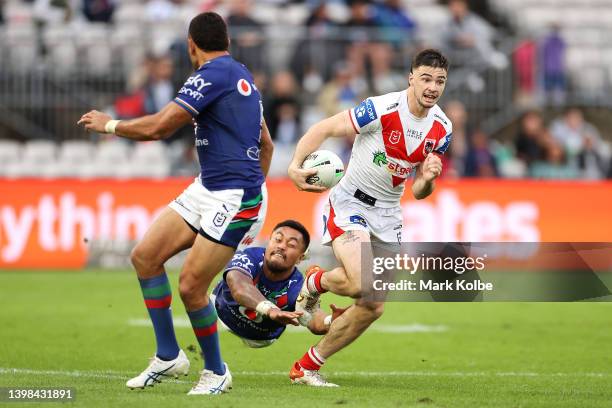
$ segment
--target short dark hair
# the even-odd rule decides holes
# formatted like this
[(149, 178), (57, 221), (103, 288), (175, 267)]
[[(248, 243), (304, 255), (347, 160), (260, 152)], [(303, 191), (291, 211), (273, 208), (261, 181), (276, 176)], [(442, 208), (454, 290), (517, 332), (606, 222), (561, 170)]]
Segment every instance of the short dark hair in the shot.
[(198, 15), (191, 20), (189, 27), (189, 35), (199, 49), (206, 52), (217, 51), (227, 51), (229, 46), (229, 40), (227, 26), (224, 20), (219, 14), (212, 12), (205, 12)]
[(412, 61), (411, 68), (410, 72), (411, 72), (421, 66), (426, 66), (436, 68), (442, 68), (448, 72), (449, 68), (449, 62), (447, 58), (439, 51), (435, 49), (425, 49), (417, 54)]
[(286, 220), (277, 224), (273, 229), (273, 232), (282, 227), (288, 227), (296, 230), (301, 233), (305, 245), (304, 250), (308, 249), (310, 242), (310, 236), (308, 230), (300, 222), (293, 220)]

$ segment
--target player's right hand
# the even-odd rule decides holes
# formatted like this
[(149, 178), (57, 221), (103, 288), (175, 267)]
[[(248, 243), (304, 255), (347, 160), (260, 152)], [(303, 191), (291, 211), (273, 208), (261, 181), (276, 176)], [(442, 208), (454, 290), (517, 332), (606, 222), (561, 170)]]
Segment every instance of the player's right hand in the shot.
[(286, 325), (290, 324), (295, 326), (299, 326), (298, 318), (304, 313), (300, 312), (290, 312), (279, 310), (281, 309), (273, 308), (268, 312), (268, 317), (273, 320), (281, 324)]
[(292, 164), (288, 169), (288, 174), (290, 178), (296, 186), (300, 191), (315, 192), (319, 193), (328, 190), (322, 186), (318, 186), (307, 183), (307, 178), (316, 174), (318, 169), (302, 169)]

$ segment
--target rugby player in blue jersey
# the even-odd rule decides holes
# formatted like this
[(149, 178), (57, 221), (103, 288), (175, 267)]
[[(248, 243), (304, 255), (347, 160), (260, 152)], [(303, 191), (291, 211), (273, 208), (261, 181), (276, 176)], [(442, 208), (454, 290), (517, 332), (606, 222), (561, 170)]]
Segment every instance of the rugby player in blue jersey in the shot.
[[(223, 277), (213, 291), (215, 306), (220, 320), (231, 332), (241, 338), (248, 347), (257, 348), (269, 346), (280, 337), (288, 324), (297, 326), (302, 312), (295, 312), (295, 304), (303, 283), (304, 278), (296, 266), (303, 258), (310, 241), (309, 233), (303, 225), (293, 220), (287, 220), (275, 225), (267, 248), (259, 247), (251, 247), (236, 253), (225, 269)], [(333, 319), (345, 311), (332, 305), (332, 315), (327, 315), (317, 308), (307, 326), (313, 334), (326, 334)]]
[(158, 113), (130, 120), (114, 120), (108, 115), (94, 110), (84, 114), (78, 122), (89, 131), (112, 134), (136, 141), (151, 141), (165, 138), (192, 121), (195, 126), (195, 143), (201, 167), (200, 175), (155, 221), (131, 254), (131, 260), (136, 270), (147, 308), (154, 327), (157, 350), (148, 367), (138, 376), (129, 380), (126, 385), (131, 388), (143, 388), (159, 382), (166, 376), (187, 375), (191, 363), (177, 344), (171, 314), (171, 291), (164, 267), (165, 262), (180, 251), (190, 248), (179, 277), (179, 291), (204, 356), (205, 366), (198, 383), (188, 394), (218, 394), (231, 388), (232, 378), (229, 369), (222, 359), (218, 342), (216, 309), (207, 295), (212, 279), (230, 261), (240, 243), (252, 242), (264, 222), (267, 203), (265, 180), (272, 155), (273, 145), (263, 118), (261, 97), (247, 68), (233, 59), (228, 52), (229, 41), (225, 22), (217, 13), (207, 12), (194, 17), (189, 25), (188, 42), (189, 56), (195, 70), (178, 92), (176, 98)]

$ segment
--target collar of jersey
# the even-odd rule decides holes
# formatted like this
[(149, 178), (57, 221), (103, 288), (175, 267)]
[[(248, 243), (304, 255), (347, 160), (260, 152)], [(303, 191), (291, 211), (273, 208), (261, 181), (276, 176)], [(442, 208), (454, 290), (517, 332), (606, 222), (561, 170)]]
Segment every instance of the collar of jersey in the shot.
[(207, 61), (201, 65), (198, 69), (198, 70), (205, 66), (206, 65), (214, 61), (222, 58), (231, 57), (231, 55), (229, 54), (225, 55), (223, 55), (219, 56)]

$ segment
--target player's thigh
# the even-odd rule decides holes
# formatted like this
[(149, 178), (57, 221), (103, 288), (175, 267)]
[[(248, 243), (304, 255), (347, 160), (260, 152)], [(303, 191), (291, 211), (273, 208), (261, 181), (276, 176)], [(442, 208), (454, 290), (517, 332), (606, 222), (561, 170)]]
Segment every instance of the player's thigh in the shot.
[(135, 248), (131, 257), (137, 261), (144, 261), (158, 263), (163, 263), (179, 252), (190, 247), (194, 242), (196, 234), (178, 213), (167, 206), (153, 223)]
[(198, 234), (185, 260), (180, 276), (179, 288), (183, 296), (205, 296), (211, 283), (214, 278), (227, 264), (231, 259), (235, 252), (235, 248), (216, 242), (210, 240), (199, 234)]
[(367, 256), (371, 251), (370, 234), (363, 230), (348, 230), (332, 241), (332, 246), (335, 256), (345, 269), (348, 279), (353, 282), (357, 283), (361, 283), (362, 261), (362, 257)]

